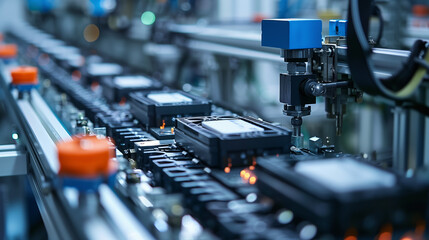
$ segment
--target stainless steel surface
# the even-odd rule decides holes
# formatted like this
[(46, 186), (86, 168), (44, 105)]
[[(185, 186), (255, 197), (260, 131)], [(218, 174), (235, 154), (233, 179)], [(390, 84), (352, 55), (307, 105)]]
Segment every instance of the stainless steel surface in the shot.
[(39, 147), (41, 151), (39, 154), (43, 155), (46, 160), (41, 162), (45, 172), (51, 176), (58, 173), (59, 167), (59, 163), (57, 157), (57, 151), (55, 143), (51, 138), (49, 134), (44, 127), (44, 126), (29, 102), (24, 100), (18, 100), (17, 103), (25, 120), (28, 124), (32, 132), (30, 133), (35, 137), (36, 143), (40, 143), (38, 147)]
[(131, 212), (124, 205), (112, 191), (107, 185), (101, 185), (99, 191), (101, 204), (104, 208), (106, 212), (115, 225), (121, 232), (124, 239), (135, 239), (150, 240), (154, 239), (147, 230), (143, 228), (141, 224)]
[(398, 107), (393, 110), (394, 118), (394, 125), (393, 148), (393, 167), (396, 171), (401, 172), (405, 172), (408, 168), (408, 142), (409, 144), (408, 138), (408, 134), (409, 130), (408, 126), (409, 122), (409, 110), (405, 110)]
[(0, 145), (0, 152), (3, 151), (12, 151), (16, 150), (16, 145), (14, 144), (2, 144), (4, 145)]
[(212, 53), (226, 56), (230, 56), (240, 58), (251, 60), (259, 60), (275, 62), (283, 62), (283, 59), (280, 58), (278, 54), (279, 53), (275, 54), (262, 51), (252, 50), (244, 48), (239, 47), (235, 47), (222, 44), (203, 41), (197, 40), (189, 40), (186, 45), (190, 50), (193, 50)]
[(304, 143), (304, 137), (301, 133), (301, 135), (295, 135), (291, 136), (291, 145), (294, 146), (299, 149), (301, 148), (305, 148)]
[[(260, 42), (261, 37), (260, 32), (260, 25), (258, 24), (241, 25), (231, 26), (207, 26), (171, 24), (169, 25), (169, 29), (171, 32), (183, 34), (192, 39), (199, 40), (207, 42), (212, 42), (231, 46), (236, 47), (243, 47), (252, 49), (261, 49)], [(269, 49), (269, 51), (278, 55), (278, 49)]]
[[(390, 76), (401, 68), (403, 63), (406, 61), (410, 53), (409, 51), (378, 48), (374, 48), (372, 58), (374, 64), (376, 75), (387, 77)], [(337, 69), (339, 73), (349, 74), (348, 66), (346, 65), (347, 61), (346, 55), (347, 53), (347, 47), (339, 46), (337, 49), (339, 65), (338, 69)]]
[(27, 161), (25, 154), (20, 153), (16, 151), (0, 151), (0, 177), (9, 176), (19, 175), (23, 175), (27, 174)]
[(38, 92), (33, 91), (31, 95), (32, 100), (31, 104), (35, 110), (38, 116), (42, 121), (45, 127), (45, 129), (49, 130), (49, 133), (52, 139), (56, 142), (61, 140), (64, 141), (70, 140), (71, 138), (68, 132), (64, 128), (57, 118), (46, 103), (42, 98)]

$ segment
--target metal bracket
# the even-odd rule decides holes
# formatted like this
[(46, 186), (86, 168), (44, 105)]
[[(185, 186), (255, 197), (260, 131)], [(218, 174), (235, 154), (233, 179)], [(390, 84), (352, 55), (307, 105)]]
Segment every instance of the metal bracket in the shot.
[(27, 163), (26, 154), (20, 152), (16, 150), (16, 146), (12, 144), (10, 145), (0, 145), (0, 177), (12, 176), (19, 175), (26, 175), (27, 173)]

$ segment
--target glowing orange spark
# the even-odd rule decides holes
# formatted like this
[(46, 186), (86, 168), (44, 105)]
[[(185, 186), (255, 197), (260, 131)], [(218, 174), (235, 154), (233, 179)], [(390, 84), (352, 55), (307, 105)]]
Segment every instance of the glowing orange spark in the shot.
[(120, 103), (119, 101), (119, 105), (123, 106), (123, 104), (124, 106), (126, 102), (126, 98), (124, 97), (122, 97)]
[(353, 236), (348, 236), (343, 239), (345, 240), (357, 240), (357, 237)]
[(255, 176), (251, 176), (253, 177), (250, 177), (249, 182), (251, 185), (255, 184), (257, 179)]
[(247, 181), (250, 177), (250, 173), (246, 172), (244, 176), (244, 179)]

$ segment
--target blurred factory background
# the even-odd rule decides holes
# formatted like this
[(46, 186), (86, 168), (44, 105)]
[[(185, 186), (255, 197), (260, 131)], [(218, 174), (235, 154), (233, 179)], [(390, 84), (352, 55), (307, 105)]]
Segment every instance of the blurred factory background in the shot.
[[(268, 18), (317, 18), (323, 20), (322, 38), (328, 34), (329, 19), (347, 19), (348, 2), (343, 0), (26, 0), (0, 0), (0, 33), (26, 22), (70, 44), (121, 64), (131, 72), (141, 72), (158, 80), (170, 87), (211, 99), (213, 103), (239, 113), (256, 117), (291, 128), (290, 119), (282, 113), (283, 104), (279, 103), (279, 73), (287, 71), (278, 49), (261, 47), (261, 20)], [(362, 103), (350, 105), (345, 110), (341, 138), (336, 134), (335, 119), (326, 117), (324, 98), (317, 99), (317, 104), (312, 106), (312, 115), (305, 118), (303, 129), (304, 136), (316, 135), (326, 137), (325, 141), (335, 143), (338, 151), (357, 154), (382, 162), (392, 157), (393, 119), (392, 109), (381, 99), (364, 94)], [(374, 19), (371, 34), (377, 47), (407, 50), (417, 38), (429, 40), (429, 0), (377, 0), (377, 4), (382, 10), (382, 18)], [(419, 128), (413, 128), (408, 134), (409, 146), (418, 146), (421, 137), (429, 136), (429, 129), (422, 135)], [(429, 120), (412, 111), (408, 116), (412, 125), (420, 125)], [(429, 149), (426, 145), (426, 150), (421, 159), (429, 159)], [(409, 157), (418, 153), (410, 147)], [(390, 70), (389, 59), (385, 60), (385, 68)], [(7, 123), (1, 123), (0, 130), (7, 129)], [(11, 137), (0, 134), (5, 143)], [(379, 29), (383, 29), (383, 35), (379, 38)]]
[[(347, 12), (347, 2), (340, 0), (198, 0), (191, 1), (171, 0), (144, 1), (132, 0), (115, 1), (107, 0), (15, 1), (2, 0), (1, 5), (1, 28), (5, 28), (18, 21), (26, 20), (52, 34), (73, 44), (86, 48), (144, 72), (174, 87), (212, 99), (216, 103), (287, 126), (290, 122), (282, 113), (279, 101), (278, 74), (285, 71), (285, 66), (276, 49), (260, 47), (260, 21), (265, 18), (319, 18), (324, 20), (323, 35), (327, 34), (328, 19), (345, 19)], [(383, 139), (391, 139), (391, 131), (381, 127), (392, 124), (391, 112), (383, 107), (383, 103), (368, 105), (364, 104), (348, 109), (344, 121), (344, 131), (347, 141), (337, 142), (341, 150), (355, 153), (382, 154), (391, 151), (391, 145)], [(377, 21), (373, 24), (383, 25), (383, 35), (379, 43), (379, 47), (399, 49), (409, 48), (416, 38), (429, 39), (427, 9), (421, 6), (426, 0), (407, 0), (388, 1), (379, 0), (378, 4), (383, 10), (383, 22)], [(310, 130), (317, 135), (329, 136), (335, 142), (335, 124), (326, 124), (333, 121), (325, 117), (324, 103), (321, 102), (313, 107), (313, 113), (304, 124), (304, 134)], [(372, 35), (377, 38), (377, 25)]]
[[(346, 19), (348, 3), (342, 0), (196, 0), (183, 1), (179, 0), (154, 0), (150, 1), (130, 0), (64, 0), (58, 1), (20, 0), (10, 1), (2, 0), (0, 30), (25, 20), (64, 40), (103, 55), (144, 72), (176, 88), (210, 98), (216, 103), (287, 126), (289, 122), (280, 109), (282, 105), (279, 101), (278, 76), (286, 68), (276, 49), (260, 47), (260, 20), (267, 18), (319, 18), (324, 20), (323, 35), (327, 34), (328, 20), (333, 19)], [(363, 104), (347, 110), (344, 133), (348, 141), (337, 142), (340, 149), (348, 152), (372, 154), (382, 154), (391, 151), (391, 144), (383, 140), (392, 138), (390, 130), (381, 126), (393, 124), (390, 111), (384, 108), (383, 103), (373, 104), (370, 99), (371, 106)], [(399, 49), (408, 49), (416, 38), (429, 39), (428, 14), (424, 8), (425, 0), (399, 0), (393, 1), (376, 1), (383, 10), (383, 23), (375, 22), (383, 25), (384, 33), (379, 43), (380, 47)], [(313, 113), (307, 120), (304, 127), (316, 135), (328, 136), (335, 141), (335, 123), (325, 117), (324, 103), (321, 102), (313, 107)], [(375, 38), (378, 32), (371, 33)]]

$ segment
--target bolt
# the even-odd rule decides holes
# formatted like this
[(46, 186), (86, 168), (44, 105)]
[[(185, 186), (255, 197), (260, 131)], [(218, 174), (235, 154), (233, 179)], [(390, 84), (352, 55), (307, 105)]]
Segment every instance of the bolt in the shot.
[(302, 124), (302, 118), (300, 117), (293, 117), (291, 120), (291, 124), (294, 126), (301, 126)]

